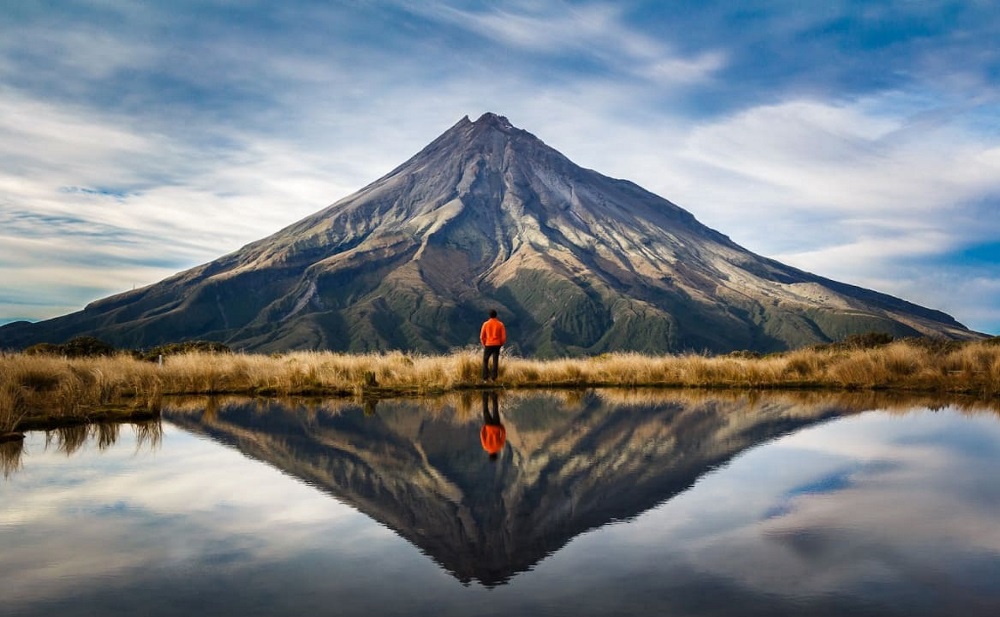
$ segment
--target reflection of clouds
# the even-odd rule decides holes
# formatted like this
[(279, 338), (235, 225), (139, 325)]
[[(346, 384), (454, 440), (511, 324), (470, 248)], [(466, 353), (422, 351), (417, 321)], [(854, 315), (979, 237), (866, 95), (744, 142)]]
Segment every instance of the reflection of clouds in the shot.
[(4, 507), (0, 511), (0, 542), (4, 547), (0, 564), (0, 589), (6, 601), (39, 599), (112, 579), (142, 578), (149, 569), (208, 567), (241, 568), (316, 546), (317, 538), (339, 537), (338, 547), (347, 554), (369, 550), (378, 542), (396, 537), (351, 509), (261, 463), (247, 459), (233, 451), (166, 426), (163, 451), (137, 450), (127, 437), (100, 454), (91, 443), (69, 457), (50, 446), (37, 434), (29, 434), (24, 469), (0, 486)]
[[(837, 602), (896, 610), (908, 607), (931, 614), (997, 614), (981, 608), (1000, 605), (994, 574), (1000, 559), (1000, 526), (996, 525), (1000, 488), (994, 478), (1000, 435), (1000, 424), (992, 414), (962, 416), (948, 409), (937, 413), (917, 412), (900, 416), (872, 413), (817, 425), (744, 453), (722, 468), (701, 478), (694, 487), (629, 524), (614, 525), (578, 537), (558, 554), (538, 566), (530, 585), (542, 587), (567, 577), (576, 577), (577, 588), (592, 596), (651, 593), (649, 578), (660, 582), (662, 593), (682, 607), (688, 599), (700, 607), (737, 602), (754, 614), (839, 606)], [(605, 573), (610, 563), (621, 564), (610, 584)], [(970, 453), (960, 445), (975, 437), (980, 445)]]
[[(919, 413), (900, 418), (869, 414), (802, 431), (739, 460), (719, 475), (742, 476), (747, 465), (757, 468), (756, 480), (742, 486), (717, 478), (731, 490), (727, 504), (751, 503), (755, 506), (743, 510), (740, 523), (713, 535), (669, 538), (669, 542), (689, 546), (688, 558), (699, 571), (713, 572), (760, 592), (795, 596), (856, 592), (875, 583), (920, 586), (928, 576), (959, 587), (963, 564), (984, 554), (1000, 559), (1000, 527), (996, 523), (997, 488), (990, 467), (960, 455), (953, 442), (971, 432), (1000, 444), (1000, 426), (993, 417), (961, 417), (948, 413)], [(799, 457), (808, 457), (810, 450), (828, 465), (800, 479), (770, 467), (788, 447), (796, 449)], [(760, 494), (766, 495), (781, 516), (759, 517)], [(911, 443), (920, 435), (923, 446)], [(671, 504), (662, 510), (668, 511), (681, 504)]]
[[(42, 446), (36, 442), (27, 445), (31, 452), (29, 476), (36, 479), (26, 495), (18, 496), (22, 505), (38, 503), (42, 512), (51, 510), (54, 505), (74, 501), (82, 494), (95, 503), (106, 503), (118, 497), (128, 498), (129, 506), (162, 513), (194, 513), (226, 508), (251, 508), (269, 505), (268, 518), (259, 519), (262, 526), (287, 519), (302, 522), (325, 520), (335, 514), (319, 500), (311, 503), (301, 498), (314, 490), (293, 481), (267, 466), (247, 460), (236, 452), (213, 447), (208, 442), (167, 427), (165, 439), (171, 442), (163, 453), (135, 452), (126, 439), (117, 447), (87, 460), (85, 465), (66, 469), (65, 456), (52, 448), (36, 453)], [(35, 521), (38, 513), (27, 508), (25, 513), (7, 512), (4, 517), (23, 517)], [(287, 504), (285, 508), (273, 508), (274, 503)], [(157, 461), (160, 456), (167, 456), (167, 461)], [(92, 452), (96, 449), (92, 446), (83, 450)]]

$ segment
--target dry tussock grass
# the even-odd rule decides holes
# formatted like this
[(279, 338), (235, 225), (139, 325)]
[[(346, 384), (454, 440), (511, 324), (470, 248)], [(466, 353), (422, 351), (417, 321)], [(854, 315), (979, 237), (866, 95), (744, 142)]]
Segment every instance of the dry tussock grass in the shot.
[[(11, 431), (25, 418), (40, 414), (54, 418), (82, 416), (97, 408), (123, 405), (131, 409), (158, 409), (164, 395), (264, 394), (270, 396), (310, 395), (372, 397), (395, 394), (432, 394), (480, 387), (481, 355), (475, 348), (440, 356), (413, 355), (400, 352), (355, 355), (326, 352), (297, 352), (276, 356), (195, 352), (167, 357), (162, 366), (123, 355), (97, 358), (66, 358), (40, 355), (0, 354), (0, 434)], [(761, 358), (705, 355), (645, 356), (633, 353), (612, 353), (590, 358), (543, 360), (503, 357), (498, 385), (509, 387), (574, 387), (587, 386), (701, 388), (827, 388), (854, 390), (903, 390), (913, 392), (967, 393), (988, 397), (1000, 395), (1000, 346), (989, 341), (937, 346), (901, 341), (870, 349), (805, 349)], [(475, 408), (473, 403), (457, 401), (458, 410)]]

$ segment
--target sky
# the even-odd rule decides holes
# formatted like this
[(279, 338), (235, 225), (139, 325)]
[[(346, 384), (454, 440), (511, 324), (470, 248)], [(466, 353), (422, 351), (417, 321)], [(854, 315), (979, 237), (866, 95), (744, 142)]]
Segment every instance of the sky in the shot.
[(0, 0), (0, 322), (45, 319), (81, 309), (92, 300), (151, 283), (236, 250), (351, 194), (392, 170), (462, 118), (494, 111), (585, 167), (633, 182), (677, 204), (754, 253), (827, 277), (891, 294), (948, 313), (973, 330), (1000, 335), (1000, 44), (1000, 12), (987, 0), (788, 0), (603, 2), (410, 0)]

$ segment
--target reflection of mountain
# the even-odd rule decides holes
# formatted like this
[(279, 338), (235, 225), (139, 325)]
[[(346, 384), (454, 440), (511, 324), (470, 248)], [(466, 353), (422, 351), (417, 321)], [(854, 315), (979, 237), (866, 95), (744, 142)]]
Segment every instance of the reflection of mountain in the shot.
[(542, 394), (501, 400), (501, 416), (507, 430), (507, 447), (498, 461), (490, 461), (479, 444), (478, 398), (472, 415), (427, 412), (411, 402), (380, 402), (376, 414), (366, 416), (358, 407), (331, 414), (289, 409), (275, 402), (256, 407), (235, 405), (202, 416), (168, 411), (165, 418), (187, 430), (208, 435), (318, 487), (401, 534), (462, 581), (477, 580), (488, 586), (504, 583), (513, 574), (527, 570), (583, 532), (616, 520), (631, 518), (688, 488), (701, 476), (750, 447), (797, 428), (842, 413), (834, 407), (771, 403), (751, 409), (745, 400), (612, 404), (592, 393), (573, 403)]

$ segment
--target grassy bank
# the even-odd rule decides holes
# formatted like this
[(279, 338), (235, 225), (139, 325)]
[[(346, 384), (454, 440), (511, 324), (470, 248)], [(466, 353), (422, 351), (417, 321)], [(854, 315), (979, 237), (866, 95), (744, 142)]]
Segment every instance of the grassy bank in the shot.
[[(3, 354), (0, 358), (0, 436), (40, 425), (70, 424), (100, 417), (112, 420), (155, 414), (163, 396), (185, 394), (303, 395), (346, 397), (432, 394), (480, 387), (480, 354), (474, 349), (441, 356), (423, 356), (400, 353), (353, 355), (319, 352), (297, 352), (276, 356), (197, 352), (167, 356), (162, 365), (123, 354), (109, 357), (71, 358), (49, 355)], [(546, 360), (502, 358), (499, 386), (514, 388), (562, 387), (791, 388), (957, 393), (989, 398), (1000, 396), (1000, 338), (959, 344), (919, 340), (901, 340), (872, 347), (828, 346), (759, 357), (747, 354), (652, 356), (624, 353), (589, 358)]]

